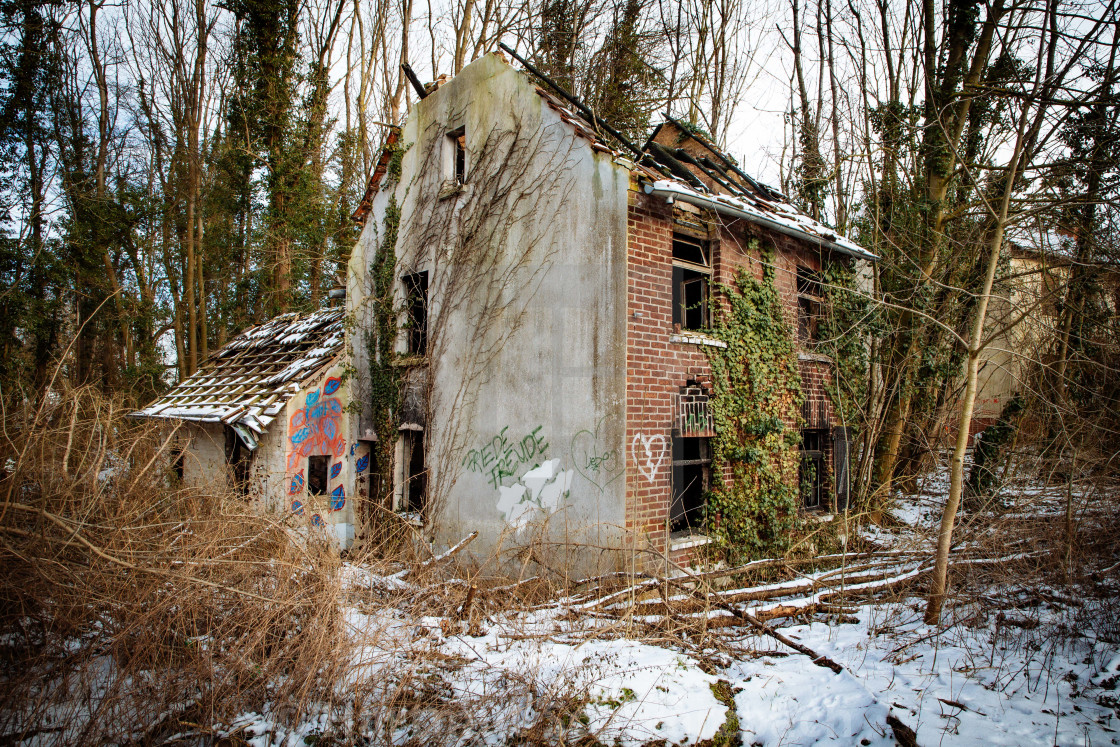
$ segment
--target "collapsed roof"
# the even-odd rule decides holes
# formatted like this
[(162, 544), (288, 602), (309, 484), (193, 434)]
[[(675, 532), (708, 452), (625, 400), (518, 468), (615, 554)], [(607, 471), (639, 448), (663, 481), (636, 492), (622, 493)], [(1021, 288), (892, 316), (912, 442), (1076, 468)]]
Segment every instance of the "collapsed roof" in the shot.
[(230, 425), (250, 448), (255, 448), (256, 439), (283, 409), (288, 399), (332, 365), (344, 348), (344, 309), (332, 308), (306, 314), (286, 313), (246, 330), (206, 359), (196, 373), (181, 382), (166, 394), (132, 415), (136, 417), (168, 418)]
[(700, 134), (670, 118), (652, 132), (643, 150), (648, 156), (641, 161), (644, 165), (657, 167), (663, 173), (659, 179), (645, 180), (644, 191), (648, 194), (663, 197), (670, 202), (679, 200), (735, 218), (740, 218), (818, 245), (826, 249), (862, 259), (874, 260), (878, 257), (799, 209), (781, 192), (757, 181), (741, 170), (733, 160)]
[[(553, 90), (549, 90), (530, 81), (537, 93), (573, 130), (576, 136), (587, 140), (593, 149), (614, 155), (617, 162), (626, 164), (641, 181), (646, 193), (673, 201), (679, 200), (731, 217), (745, 220), (841, 254), (874, 261), (877, 256), (798, 208), (781, 192), (757, 181), (740, 169), (733, 159), (693, 128), (669, 118), (655, 129), (643, 147), (637, 147), (568, 92), (503, 43), (501, 47), (525, 67), (521, 75), (533, 74)], [(380, 188), (391, 152), (399, 136), (395, 128), (390, 133), (354, 219), (362, 223), (369, 213), (372, 197)], [(425, 96), (448, 84), (444, 76), (427, 88)], [(494, 53), (500, 60), (507, 61), (500, 53)]]

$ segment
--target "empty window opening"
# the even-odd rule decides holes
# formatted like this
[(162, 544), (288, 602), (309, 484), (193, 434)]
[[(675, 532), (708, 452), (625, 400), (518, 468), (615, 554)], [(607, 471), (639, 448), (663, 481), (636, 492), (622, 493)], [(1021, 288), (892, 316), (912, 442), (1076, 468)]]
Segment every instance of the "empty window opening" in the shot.
[(670, 531), (674, 533), (691, 533), (700, 531), (704, 522), (705, 503), (710, 481), (711, 449), (709, 438), (684, 437), (673, 437), (672, 442), (673, 457), (672, 466), (672, 499), (670, 507)]
[(328, 470), (331, 457), (328, 455), (313, 455), (308, 458), (307, 488), (310, 495), (325, 495), (328, 491)]
[(824, 430), (813, 429), (802, 431), (802, 441), (800, 449), (800, 470), (799, 481), (802, 506), (807, 509), (818, 509), (824, 505), (825, 464), (824, 448), (828, 432)]
[(183, 481), (185, 474), (185, 454), (186, 450), (184, 446), (180, 445), (176, 445), (171, 452), (171, 471), (179, 481)]
[(225, 457), (234, 489), (243, 496), (248, 495), (249, 487), (249, 478), (252, 452), (244, 443), (241, 438), (228, 424), (225, 428)]
[(422, 355), (426, 354), (427, 333), (428, 274), (427, 271), (405, 275), (402, 279), (406, 296), (408, 344), (408, 353)]
[(447, 134), (451, 153), (451, 178), (457, 184), (464, 184), (466, 177), (466, 152), (465, 129), (463, 126)]
[(804, 348), (813, 348), (819, 341), (819, 329), (823, 302), (820, 273), (800, 265), (797, 269), (798, 318), (798, 340)]
[(673, 323), (675, 329), (700, 330), (710, 326), (709, 303), (711, 272), (711, 259), (709, 242), (682, 234), (673, 234)]
[(403, 495), (403, 510), (423, 516), (426, 503), (427, 473), (425, 465), (424, 431), (405, 431), (404, 436), (405, 456), (408, 474)]

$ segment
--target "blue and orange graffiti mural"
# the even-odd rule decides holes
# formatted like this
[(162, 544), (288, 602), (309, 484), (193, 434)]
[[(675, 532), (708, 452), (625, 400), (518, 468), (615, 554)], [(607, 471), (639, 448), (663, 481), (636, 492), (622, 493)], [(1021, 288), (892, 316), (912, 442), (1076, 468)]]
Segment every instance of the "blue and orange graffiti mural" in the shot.
[(304, 471), (301, 469), (299, 472), (291, 476), (290, 482), (288, 490), (289, 495), (295, 495), (301, 493), (305, 484)]
[(321, 398), (319, 390), (307, 394), (304, 407), (296, 411), (290, 418), (288, 432), (291, 449), (287, 459), (287, 468), (289, 472), (294, 472), (300, 468), (304, 459), (312, 455), (327, 455), (342, 456), (345, 452), (345, 444), (340, 423), (343, 409), (341, 402), (336, 398), (331, 397)]

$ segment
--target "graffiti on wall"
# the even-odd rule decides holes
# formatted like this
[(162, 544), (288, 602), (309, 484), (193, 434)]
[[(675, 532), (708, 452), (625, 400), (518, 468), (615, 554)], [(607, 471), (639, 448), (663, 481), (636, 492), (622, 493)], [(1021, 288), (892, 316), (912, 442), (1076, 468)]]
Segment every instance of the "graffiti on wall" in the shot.
[[(327, 475), (328, 483), (339, 481), (343, 474), (343, 462), (347, 451), (341, 423), (343, 408), (341, 401), (333, 396), (341, 387), (341, 378), (331, 377), (325, 380), (322, 387), (306, 393), (302, 407), (293, 412), (288, 422), (286, 467), (288, 493), (291, 498), (291, 511), (298, 516), (303, 516), (312, 504), (305, 493), (307, 486), (306, 470), (309, 456), (330, 456), (340, 458), (330, 464)], [(343, 509), (347, 500), (343, 484), (337, 484), (328, 492), (326, 505), (315, 505), (315, 508), (335, 512)], [(311, 517), (312, 525), (325, 526), (322, 514), (314, 513)], [(349, 453), (351, 458), (355, 450), (351, 448)]]
[[(461, 463), (469, 471), (485, 475), (490, 484), (499, 494), (497, 509), (507, 523), (517, 529), (523, 529), (538, 512), (552, 513), (558, 509), (562, 500), (569, 494), (575, 472), (561, 469), (561, 459), (546, 459), (550, 445), (542, 435), (543, 426), (538, 426), (520, 438), (510, 435), (508, 426), (501, 429), (498, 434), (478, 448), (470, 449)], [(508, 478), (516, 478), (519, 471), (528, 465), (527, 470), (509, 486), (503, 484)]]
[(543, 512), (547, 515), (556, 511), (562, 499), (568, 495), (574, 473), (569, 470), (560, 470), (560, 459), (551, 459), (528, 471), (512, 487), (499, 486), (499, 497), (497, 508), (508, 524), (517, 529), (523, 529), (537, 512)]
[(654, 481), (658, 471), (665, 460), (669, 449), (668, 439), (662, 434), (654, 434), (650, 436), (640, 433), (636, 433), (631, 443), (632, 457), (640, 473), (650, 482)]
[(578, 432), (572, 438), (570, 449), (574, 467), (579, 473), (601, 491), (624, 473), (625, 465), (616, 448), (604, 443), (604, 424), (607, 418), (603, 417), (593, 430), (585, 429)]
[(300, 468), (303, 460), (312, 455), (329, 455), (340, 456), (344, 453), (345, 445), (340, 422), (343, 409), (338, 397), (320, 397), (320, 391), (316, 389), (306, 395), (304, 407), (294, 412), (289, 421), (289, 433), (290, 449), (287, 462), (289, 472)]
[(470, 471), (487, 475), (492, 487), (500, 488), (504, 479), (514, 477), (520, 467), (546, 455), (550, 445), (540, 434), (543, 426), (538, 425), (534, 430), (519, 439), (508, 436), (509, 426), (505, 427), (487, 443), (476, 449), (470, 449), (461, 464)]

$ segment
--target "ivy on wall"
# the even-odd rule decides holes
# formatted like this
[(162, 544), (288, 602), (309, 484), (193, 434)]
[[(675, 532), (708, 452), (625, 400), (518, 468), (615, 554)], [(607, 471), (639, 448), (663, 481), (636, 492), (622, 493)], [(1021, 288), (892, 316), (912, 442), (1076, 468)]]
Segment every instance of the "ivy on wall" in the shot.
[(869, 358), (868, 335), (877, 333), (881, 324), (878, 316), (871, 308), (870, 299), (857, 292), (856, 273), (849, 263), (835, 259), (823, 262), (821, 273), (824, 309), (819, 328), (820, 341), (816, 350), (834, 361), (834, 376), (826, 388), (842, 424), (860, 432), (864, 417), (860, 407), (866, 400)]
[(371, 500), (387, 507), (393, 484), (393, 457), (400, 424), (400, 414), (403, 391), (402, 369), (395, 364), (398, 356), (395, 350), (398, 325), (398, 313), (394, 303), (394, 282), (396, 263), (396, 249), (400, 219), (400, 208), (396, 198), (395, 189), (400, 179), (402, 158), (408, 147), (392, 146), (392, 153), (387, 169), (384, 183), (390, 194), (384, 215), (382, 240), (372, 263), (374, 331), (368, 338), (370, 374), (370, 389), (372, 421), (377, 440), (374, 450), (375, 460), (371, 467)]
[[(706, 503), (706, 532), (713, 542), (708, 546), (733, 564), (751, 558), (780, 553), (786, 549), (798, 520), (798, 481), (799, 411), (803, 399), (793, 336), (773, 281), (772, 256), (764, 256), (762, 281), (740, 268), (730, 286), (720, 286), (721, 299), (710, 334), (728, 344), (726, 348), (707, 348), (713, 381), (712, 404), (716, 434), (713, 445), (711, 490)], [(730, 470), (730, 480), (724, 480), (725, 468)]]

